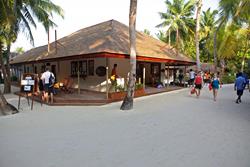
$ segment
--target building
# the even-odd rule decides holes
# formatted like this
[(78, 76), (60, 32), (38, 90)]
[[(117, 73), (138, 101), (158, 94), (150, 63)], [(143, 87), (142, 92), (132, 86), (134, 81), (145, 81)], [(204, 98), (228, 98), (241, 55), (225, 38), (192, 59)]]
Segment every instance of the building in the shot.
[[(120, 77), (124, 79), (121, 80), (126, 83), (127, 75), (130, 70), (129, 47), (129, 27), (115, 20), (111, 20), (99, 24), (82, 29), (67, 36), (53, 42), (49, 44), (49, 50), (47, 45), (34, 48), (14, 58), (11, 62), (12, 67), (15, 74), (20, 79), (21, 73), (42, 73), (47, 65), (56, 76), (57, 81), (61, 82), (66, 77), (73, 78), (74, 81), (73, 88), (85, 89), (105, 92), (109, 86), (106, 85), (108, 77), (110, 78), (112, 68), (114, 64), (118, 64), (117, 72)], [(177, 54), (174, 48), (158, 40), (143, 33), (137, 32), (136, 36), (137, 62), (137, 81), (150, 86), (156, 82), (163, 82), (169, 76), (165, 75), (165, 69), (177, 69), (173, 67), (181, 66), (184, 67), (194, 65), (195, 62), (181, 53)]]

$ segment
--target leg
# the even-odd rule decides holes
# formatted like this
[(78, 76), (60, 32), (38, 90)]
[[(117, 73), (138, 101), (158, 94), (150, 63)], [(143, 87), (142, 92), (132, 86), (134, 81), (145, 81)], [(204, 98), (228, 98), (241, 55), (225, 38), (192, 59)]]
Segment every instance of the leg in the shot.
[(48, 96), (48, 92), (45, 92), (44, 94), (44, 98), (48, 104), (49, 99)]
[(51, 91), (50, 96), (51, 100), (51, 104), (53, 104), (53, 93)]
[(218, 89), (213, 89), (214, 99), (215, 102), (217, 99)]
[(239, 101), (241, 104), (241, 97), (243, 94), (244, 90), (241, 90), (239, 94)]

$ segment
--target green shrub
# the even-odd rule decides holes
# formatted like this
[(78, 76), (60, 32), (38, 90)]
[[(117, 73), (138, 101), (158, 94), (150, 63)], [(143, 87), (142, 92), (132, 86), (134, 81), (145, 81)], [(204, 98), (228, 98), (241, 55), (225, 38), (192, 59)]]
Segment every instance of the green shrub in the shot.
[(125, 88), (121, 85), (117, 85), (116, 84), (115, 89), (117, 92), (121, 92), (125, 91)]
[(221, 82), (224, 84), (234, 83), (235, 80), (235, 76), (231, 74), (232, 75), (228, 74), (226, 74), (221, 77)]
[(143, 84), (139, 83), (136, 83), (135, 86), (135, 90), (142, 89), (143, 88)]

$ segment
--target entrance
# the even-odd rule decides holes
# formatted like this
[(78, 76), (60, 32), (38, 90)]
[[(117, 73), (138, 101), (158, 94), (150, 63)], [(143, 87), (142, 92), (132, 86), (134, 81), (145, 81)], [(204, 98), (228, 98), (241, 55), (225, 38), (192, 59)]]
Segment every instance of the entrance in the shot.
[(140, 62), (137, 62), (136, 70), (137, 78), (136, 76), (137, 82), (140, 80), (142, 84), (143, 82), (143, 68), (145, 68), (145, 84), (152, 85), (154, 86), (157, 82), (160, 82), (160, 75), (161, 77), (160, 72), (161, 72), (160, 70), (161, 64), (159, 63)]

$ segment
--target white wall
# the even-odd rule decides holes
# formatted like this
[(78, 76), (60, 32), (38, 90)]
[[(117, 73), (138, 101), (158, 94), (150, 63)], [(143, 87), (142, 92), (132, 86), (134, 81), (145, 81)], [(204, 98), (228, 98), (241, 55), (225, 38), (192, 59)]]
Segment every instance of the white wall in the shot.
[(121, 77), (126, 79), (128, 75), (128, 73), (130, 70), (130, 59), (113, 58), (110, 58), (109, 61), (109, 76), (111, 75), (112, 69), (114, 64), (117, 64), (117, 75), (119, 75)]

